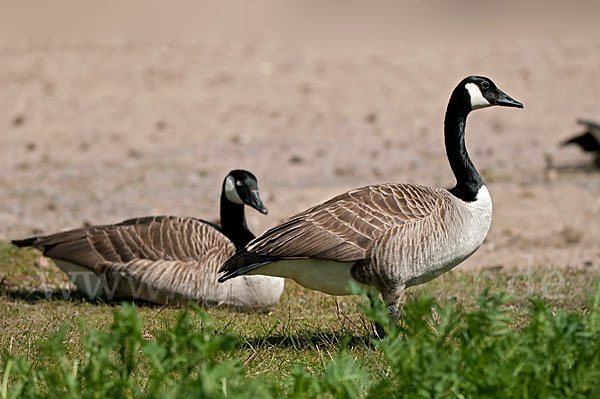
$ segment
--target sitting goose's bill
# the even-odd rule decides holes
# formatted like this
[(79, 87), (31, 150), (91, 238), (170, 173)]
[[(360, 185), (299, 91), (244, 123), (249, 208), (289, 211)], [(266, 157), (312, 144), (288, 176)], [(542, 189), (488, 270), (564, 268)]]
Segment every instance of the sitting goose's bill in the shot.
[(585, 152), (591, 152), (596, 154), (595, 162), (600, 168), (600, 125), (591, 121), (579, 120), (578, 123), (584, 127), (585, 131), (562, 142), (562, 146), (573, 145), (577, 145)]
[(466, 119), (470, 111), (495, 105), (522, 108), (522, 104), (514, 100), (497, 88), (491, 79), (472, 75), (460, 82), (451, 95), (444, 122), (445, 142), (448, 159), (457, 181), (450, 190), (411, 184), (379, 184), (352, 190), (294, 216), (255, 239), (226, 262), (221, 269), (220, 283), (245, 274), (257, 274), (290, 278), (308, 288), (334, 295), (349, 295), (349, 281), (353, 280), (381, 293), (389, 308), (393, 319), (398, 317), (397, 304), (402, 291), (408, 287), (426, 282), (453, 268), (474, 253), (484, 241), (491, 223), (492, 205), (489, 192), (467, 153), (464, 140)]
[(92, 299), (98, 297), (108, 300), (116, 298), (129, 299), (141, 299), (160, 304), (182, 304), (191, 301), (211, 305), (222, 304), (244, 308), (265, 307), (273, 305), (278, 301), (284, 287), (284, 280), (276, 277), (258, 276), (246, 276), (238, 281), (234, 280), (225, 285), (217, 283), (217, 270), (236, 250), (245, 246), (254, 236), (249, 230), (245, 220), (244, 203), (264, 214), (268, 213), (258, 194), (256, 178), (249, 172), (242, 170), (233, 170), (226, 177), (223, 183), (220, 204), (221, 226), (190, 217), (159, 216), (131, 219), (117, 224), (88, 227), (37, 237), (13, 241), (14, 245), (21, 247), (31, 246), (40, 250), (64, 271), (79, 290)]

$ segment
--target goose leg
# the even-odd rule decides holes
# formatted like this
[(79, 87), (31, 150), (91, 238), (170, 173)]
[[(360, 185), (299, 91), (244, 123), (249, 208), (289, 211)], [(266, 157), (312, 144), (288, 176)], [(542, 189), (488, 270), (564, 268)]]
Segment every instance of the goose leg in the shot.
[[(383, 302), (387, 304), (389, 313), (392, 323), (398, 323), (399, 319), (399, 312), (398, 305), (403, 289), (400, 289), (392, 292), (390, 291), (382, 291)], [(376, 323), (376, 329), (377, 335), (380, 339), (384, 339), (387, 334), (382, 326), (378, 323)]]
[(375, 338), (380, 339), (384, 339), (387, 335), (387, 333), (384, 328), (380, 323), (376, 322), (375, 325)]
[[(388, 305), (388, 307), (391, 320), (392, 318), (392, 323), (397, 323), (399, 318), (399, 313), (397, 303), (393, 303)], [(387, 335), (387, 331), (386, 333), (385, 329), (380, 323), (376, 322), (375, 325), (376, 338), (381, 339), (385, 338)]]
[[(384, 328), (380, 323), (376, 322), (375, 323), (375, 336), (374, 338), (380, 339), (384, 339), (387, 334)], [(379, 300), (378, 296), (370, 293), (367, 295), (372, 305), (374, 301)]]
[[(392, 322), (397, 324), (399, 319), (399, 314), (398, 303), (402, 293), (401, 289), (394, 292), (382, 292), (383, 301), (388, 307), (389, 314)], [(382, 339), (387, 335), (385, 329), (381, 324), (376, 322), (375, 325), (375, 338)], [(371, 294), (368, 294), (368, 297), (371, 302), (379, 299)]]
[(382, 296), (384, 301), (388, 306), (389, 312), (391, 317), (393, 321), (397, 323), (399, 319), (399, 313), (398, 304), (403, 293), (404, 287), (401, 287), (393, 291), (389, 290), (382, 291)]
[(399, 319), (399, 318), (398, 300), (395, 300), (392, 302), (385, 301), (388, 303), (388, 308), (390, 317), (394, 323), (398, 323)]

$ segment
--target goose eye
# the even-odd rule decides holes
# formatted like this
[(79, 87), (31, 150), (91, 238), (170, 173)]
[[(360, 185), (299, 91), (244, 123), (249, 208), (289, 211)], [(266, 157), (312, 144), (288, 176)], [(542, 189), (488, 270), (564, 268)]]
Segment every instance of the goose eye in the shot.
[(237, 180), (235, 184), (237, 185), (235, 186), (241, 187), (242, 186), (242, 182), (238, 180), (238, 182)]
[(489, 88), (489, 82), (487, 81), (483, 81), (481, 84), (481, 86), (484, 90)]

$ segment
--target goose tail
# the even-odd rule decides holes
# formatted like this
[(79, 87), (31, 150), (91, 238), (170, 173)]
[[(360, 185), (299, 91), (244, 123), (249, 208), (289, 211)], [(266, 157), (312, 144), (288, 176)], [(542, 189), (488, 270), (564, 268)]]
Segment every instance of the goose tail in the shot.
[(28, 238), (20, 240), (11, 240), (11, 243), (16, 246), (19, 247), (32, 247), (37, 239), (37, 237), (31, 237), (29, 238)]
[(277, 258), (258, 254), (246, 251), (244, 248), (227, 260), (219, 270), (221, 276), (218, 280), (218, 282), (222, 283), (230, 279), (249, 273), (249, 272), (267, 264), (279, 260)]

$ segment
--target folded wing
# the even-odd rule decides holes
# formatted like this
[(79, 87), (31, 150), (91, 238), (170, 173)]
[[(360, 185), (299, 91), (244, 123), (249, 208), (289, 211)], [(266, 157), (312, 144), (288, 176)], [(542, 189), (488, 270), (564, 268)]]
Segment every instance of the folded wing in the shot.
[(198, 219), (167, 216), (157, 216), (132, 219), (117, 224), (82, 228), (35, 238), (30, 244), (43, 251), (45, 256), (79, 265), (96, 272), (100, 264), (125, 264), (138, 259), (154, 261), (198, 261), (214, 248), (233, 247), (230, 241), (219, 231), (217, 226)]
[(227, 261), (220, 271), (225, 272), (220, 281), (245, 273), (266, 263), (282, 259), (311, 258), (348, 262), (364, 259), (368, 256), (368, 250), (376, 239), (392, 228), (424, 219), (441, 205), (438, 189), (410, 184), (383, 184), (369, 186), (347, 192), (297, 215), (268, 231), (248, 244), (246, 248)]

